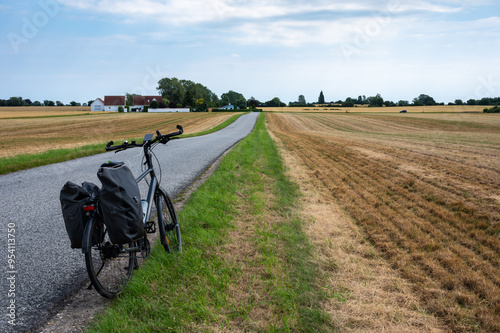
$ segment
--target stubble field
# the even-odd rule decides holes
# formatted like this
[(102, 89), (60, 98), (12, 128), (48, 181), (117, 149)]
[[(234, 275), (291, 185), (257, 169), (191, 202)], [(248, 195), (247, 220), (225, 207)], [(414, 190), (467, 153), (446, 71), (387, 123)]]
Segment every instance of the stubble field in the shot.
[(363, 105), (364, 106), (359, 105), (354, 107), (343, 107), (339, 105), (328, 106), (314, 105), (316, 106), (298, 107), (262, 107), (262, 111), (281, 112), (304, 112), (347, 113), (398, 113), (402, 110), (406, 110), (410, 113), (423, 113), (427, 112), (436, 113), (453, 113), (457, 112), (461, 113), (468, 112), (482, 112), (485, 106), (469, 105), (448, 105), (426, 106), (383, 107), (370, 107)]
[(31, 108), (0, 108), (0, 158), (14, 156), (20, 154), (40, 153), (50, 149), (71, 148), (92, 144), (133, 138), (140, 139), (147, 133), (152, 133), (158, 130), (164, 133), (176, 131), (176, 125), (181, 123), (186, 134), (192, 134), (211, 129), (229, 119), (235, 113), (128, 113), (106, 112), (88, 112), (79, 107)]
[[(500, 116), (477, 113), (422, 113), (408, 114), (380, 113), (376, 114), (302, 113), (268, 113), (268, 128), (283, 145), (284, 149), (292, 153), (325, 190), (324, 199), (337, 203), (360, 228), (363, 235), (359, 241), (367, 239), (390, 265), (396, 274), (408, 282), (412, 293), (425, 313), (436, 318), (446, 330), (461, 332), (479, 331), (500, 332)], [(340, 278), (345, 267), (335, 264), (325, 271)], [(351, 308), (351, 321), (345, 328), (357, 325), (352, 315), (356, 310)], [(352, 291), (351, 300), (344, 298), (343, 308), (354, 302)], [(368, 259), (374, 254), (365, 252), (361, 255)], [(329, 238), (328, 232), (321, 237)]]

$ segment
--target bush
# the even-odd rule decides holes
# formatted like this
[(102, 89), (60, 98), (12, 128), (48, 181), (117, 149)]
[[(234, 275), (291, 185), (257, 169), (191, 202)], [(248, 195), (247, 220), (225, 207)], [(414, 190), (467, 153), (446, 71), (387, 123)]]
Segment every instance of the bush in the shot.
[(124, 110), (123, 106), (119, 106), (118, 108), (118, 112), (123, 113), (124, 111)]
[(143, 112), (148, 112), (149, 106), (145, 105), (143, 109)]
[(155, 100), (154, 100), (150, 103), (150, 107), (154, 109), (157, 109), (159, 106), (159, 102)]
[(497, 104), (497, 106), (495, 106), (491, 108), (486, 108), (482, 111), (485, 113), (500, 113), (500, 108)]

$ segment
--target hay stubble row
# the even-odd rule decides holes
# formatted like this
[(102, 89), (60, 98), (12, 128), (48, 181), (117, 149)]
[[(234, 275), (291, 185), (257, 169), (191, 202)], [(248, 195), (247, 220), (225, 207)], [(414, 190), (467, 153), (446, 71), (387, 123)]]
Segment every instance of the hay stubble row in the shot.
[(452, 331), (500, 331), (500, 205), (500, 116), (484, 114), (446, 114), (397, 115), (377, 114), (362, 115), (336, 114), (279, 113), (268, 116), (269, 128), (313, 173), (364, 231), (367, 237), (381, 252), (395, 270), (411, 284), (423, 307), (438, 318)]

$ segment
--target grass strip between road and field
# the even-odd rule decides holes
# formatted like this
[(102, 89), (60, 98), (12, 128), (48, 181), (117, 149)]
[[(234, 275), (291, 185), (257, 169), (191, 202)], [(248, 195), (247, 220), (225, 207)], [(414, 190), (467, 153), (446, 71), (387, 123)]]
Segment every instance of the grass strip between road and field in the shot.
[(179, 214), (183, 243), (183, 252), (179, 254), (167, 254), (160, 245), (156, 244), (146, 264), (137, 271), (121, 296), (90, 325), (89, 332), (184, 332), (255, 331), (266, 332), (289, 331), (297, 332), (306, 331), (324, 332), (334, 330), (329, 317), (320, 307), (326, 296), (319, 286), (319, 273), (312, 257), (312, 247), (302, 228), (304, 223), (300, 217), (300, 191), (297, 185), (289, 180), (276, 147), (265, 128), (264, 115), (261, 115), (254, 131), (228, 153), (211, 177), (192, 194)]
[[(89, 156), (104, 153), (107, 142), (101, 142), (73, 148), (52, 149), (44, 152), (28, 154), (21, 154), (14, 156), (0, 158), (0, 175), (51, 164), (58, 163)], [(211, 129), (202, 132), (179, 136), (178, 138), (184, 138), (204, 135), (212, 133), (222, 129), (228, 126), (238, 119), (244, 113), (233, 116), (224, 122)], [(142, 142), (143, 138), (138, 138), (134, 139), (129, 139), (129, 141), (133, 141)]]

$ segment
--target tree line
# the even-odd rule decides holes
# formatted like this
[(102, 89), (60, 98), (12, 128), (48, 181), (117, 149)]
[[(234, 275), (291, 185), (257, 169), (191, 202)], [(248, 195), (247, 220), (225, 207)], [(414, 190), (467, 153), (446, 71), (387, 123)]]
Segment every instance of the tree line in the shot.
[[(445, 105), (445, 103), (437, 103), (434, 98), (425, 94), (421, 94), (413, 99), (411, 102), (407, 100), (400, 100), (397, 102), (386, 100), (379, 94), (367, 97), (365, 95), (361, 95), (356, 98), (349, 97), (344, 100), (333, 101), (326, 103), (323, 91), (321, 91), (317, 101), (309, 103), (306, 102), (304, 95), (299, 95), (298, 100), (294, 102), (289, 102), (289, 106), (293, 106), (298, 107), (322, 105), (330, 106), (353, 107), (356, 105), (365, 105), (369, 107), (387, 107), (422, 106)], [(500, 104), (500, 97), (491, 98), (486, 97), (481, 99), (470, 99), (464, 102), (460, 99), (457, 99), (453, 102), (449, 102), (448, 105), (475, 105), (494, 106)]]
[(261, 102), (253, 97), (246, 99), (242, 93), (230, 90), (219, 97), (204, 85), (188, 80), (181, 80), (175, 78), (163, 78), (159, 80), (157, 89), (162, 96), (164, 104), (170, 107), (188, 107), (193, 108), (198, 111), (204, 111), (209, 108), (217, 108), (229, 105), (233, 105), (237, 109), (244, 109), (253, 107), (272, 106), (270, 107), (287, 106), (277, 97), (265, 102)]
[[(237, 109), (264, 107), (283, 107), (288, 105), (276, 97), (264, 103), (253, 97), (246, 99), (242, 93), (230, 90), (219, 97), (203, 84), (194, 82), (190, 80), (179, 79), (175, 77), (171, 78), (166, 77), (159, 80), (157, 89), (163, 98), (153, 107), (168, 107), (173, 108), (188, 107), (195, 111), (206, 111), (210, 108), (219, 108), (228, 105), (232, 105)], [(411, 101), (405, 100), (394, 101), (386, 100), (379, 94), (367, 97), (363, 95), (356, 97), (348, 97), (344, 100), (325, 102), (325, 97), (322, 90), (316, 101), (308, 103), (303, 95), (299, 95), (298, 100), (294, 102), (289, 102), (288, 106), (295, 107), (314, 106), (318, 104), (328, 106), (354, 107), (356, 105), (365, 105), (369, 107), (393, 107), (445, 105), (436, 101), (430, 95), (420, 94)], [(65, 106), (62, 102), (49, 100), (39, 101), (33, 101), (19, 97), (11, 97), (7, 99), (0, 99), (0, 107), (5, 106)], [(500, 97), (491, 98), (487, 97), (480, 99), (470, 99), (466, 101), (457, 99), (447, 105), (474, 105), (495, 106), (500, 104)], [(134, 94), (126, 93), (126, 105), (132, 106)], [(73, 101), (66, 106), (86, 106), (91, 104), (93, 100), (83, 104)]]
[(0, 99), (0, 107), (11, 106), (85, 106), (90, 105), (91, 101), (82, 104), (74, 101), (72, 101), (68, 104), (65, 104), (59, 101), (45, 100), (43, 102), (37, 101), (33, 101), (33, 102), (29, 99), (24, 99), (21, 97), (11, 97), (7, 100), (3, 99)]

